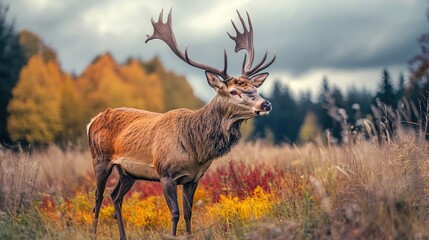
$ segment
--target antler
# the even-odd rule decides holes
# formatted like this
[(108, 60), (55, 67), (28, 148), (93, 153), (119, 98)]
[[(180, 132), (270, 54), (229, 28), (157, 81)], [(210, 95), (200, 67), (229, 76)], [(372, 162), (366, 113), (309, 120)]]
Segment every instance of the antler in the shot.
[(213, 73), (218, 75), (225, 80), (229, 79), (231, 77), (227, 73), (227, 57), (226, 50), (224, 50), (224, 68), (222, 71), (213, 67), (203, 64), (196, 62), (189, 58), (187, 50), (187, 46), (184, 53), (178, 48), (172, 27), (172, 17), (171, 19), (172, 12), (171, 8), (167, 19), (167, 21), (164, 25), (163, 20), (163, 9), (159, 15), (158, 22), (154, 22), (153, 17), (151, 21), (154, 29), (154, 33), (150, 36), (148, 34), (145, 43), (153, 39), (159, 39), (165, 42), (175, 54), (181, 59), (190, 65)]
[[(231, 20), (233, 26), (236, 32), (236, 37), (233, 37), (231, 34), (227, 33), (231, 39), (235, 41), (236, 45), (235, 50), (236, 53), (242, 49), (246, 49), (247, 53), (244, 58), (242, 69), (242, 75), (248, 77), (249, 77), (263, 70), (269, 66), (275, 61), (276, 55), (274, 54), (273, 58), (268, 62), (264, 65), (263, 65), (267, 57), (267, 50), (265, 53), (262, 60), (252, 68), (254, 57), (253, 34), (253, 28), (248, 12), (246, 12), (247, 17), (248, 21), (249, 29), (247, 29), (246, 24), (237, 9), (238, 16), (243, 26), (243, 33), (240, 32), (233, 21)], [(247, 61), (247, 55), (249, 55), (249, 59)]]

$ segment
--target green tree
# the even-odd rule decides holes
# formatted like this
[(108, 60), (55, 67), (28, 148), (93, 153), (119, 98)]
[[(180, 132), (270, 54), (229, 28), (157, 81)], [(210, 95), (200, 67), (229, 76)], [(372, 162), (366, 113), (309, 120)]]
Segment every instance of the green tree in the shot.
[(26, 143), (45, 144), (54, 140), (58, 133), (62, 131), (62, 126), (60, 113), (61, 93), (58, 89), (61, 89), (60, 84), (60, 71), (57, 63), (52, 62), (46, 65), (42, 58), (36, 55), (31, 58), (28, 63), (21, 71), (17, 85), (13, 90), (13, 98), (9, 105), (8, 110), (10, 115), (8, 119), (8, 130), (13, 141), (22, 141)]
[(254, 137), (266, 137), (267, 132), (272, 132), (274, 143), (278, 144), (283, 143), (294, 143), (298, 138), (299, 129), (301, 122), (299, 118), (299, 113), (297, 110), (297, 103), (290, 91), (289, 88), (281, 85), (280, 81), (275, 81), (272, 93), (270, 98), (266, 98), (272, 103), (274, 110), (267, 117), (254, 119), (254, 129), (252, 135)]
[(14, 23), (9, 23), (6, 19), (7, 17), (8, 7), (0, 3), (0, 144), (10, 142), (10, 137), (7, 130), (7, 120), (8, 116), (7, 107), (12, 97), (12, 90), (15, 86), (17, 82), (20, 70), (25, 63), (25, 57), (24, 52), (19, 44), (19, 40), (18, 36), (15, 32)]
[(405, 84), (405, 81), (403, 73), (400, 73), (399, 77), (398, 86), (397, 90), (395, 94), (395, 106), (405, 95), (406, 88)]
[(371, 114), (371, 108), (373, 96), (371, 95), (370, 91), (365, 88), (359, 89), (356, 88), (356, 87), (352, 87), (348, 89), (346, 96), (346, 110), (348, 114), (350, 117), (349, 121), (354, 124), (358, 119), (363, 118), (369, 114)]
[(328, 78), (324, 77), (318, 99), (318, 101), (315, 108), (319, 123), (323, 131), (330, 130), (332, 138), (330, 139), (338, 142), (342, 142), (342, 129), (341, 124), (343, 120), (340, 118), (342, 118), (339, 114), (339, 108), (345, 108), (346, 103), (343, 95), (340, 89), (336, 86), (332, 87), (329, 85)]
[(315, 110), (319, 124), (321, 127), (323, 131), (328, 129), (332, 129), (333, 125), (333, 121), (331, 117), (329, 116), (328, 111), (329, 104), (328, 103), (328, 98), (331, 97), (332, 93), (330, 85), (327, 77), (325, 76), (322, 81), (319, 94), (315, 108), (317, 110)]
[(376, 95), (376, 98), (379, 98), (381, 102), (387, 105), (395, 107), (394, 105), (395, 101), (395, 92), (390, 75), (387, 69), (383, 69), (382, 74), (381, 81), (379, 85), (379, 88)]

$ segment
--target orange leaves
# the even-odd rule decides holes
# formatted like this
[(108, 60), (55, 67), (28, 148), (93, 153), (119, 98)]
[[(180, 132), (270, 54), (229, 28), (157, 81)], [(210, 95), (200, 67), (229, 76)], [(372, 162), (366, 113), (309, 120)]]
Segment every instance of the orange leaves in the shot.
[[(34, 144), (46, 144), (52, 142), (59, 142), (64, 143), (75, 142), (85, 135), (85, 126), (93, 116), (109, 107), (132, 107), (151, 111), (162, 112), (168, 109), (180, 107), (189, 107), (194, 108), (202, 105), (201, 101), (194, 96), (191, 88), (184, 77), (175, 74), (167, 71), (160, 65), (154, 65), (156, 71), (147, 73), (151, 63), (145, 63), (136, 59), (129, 60), (127, 64), (118, 64), (109, 53), (97, 57), (77, 79), (62, 71), (54, 56), (44, 47), (38, 48), (32, 42), (41, 42), (37, 37), (25, 32), (21, 34), (23, 41), (30, 41), (28, 52), (30, 58), (28, 63), (21, 71), (18, 83), (13, 92), (13, 98), (8, 108), (10, 115), (8, 122), (8, 129), (13, 141), (21, 141)], [(43, 55), (45, 50), (47, 55)], [(36, 54), (38, 50), (41, 54)]]

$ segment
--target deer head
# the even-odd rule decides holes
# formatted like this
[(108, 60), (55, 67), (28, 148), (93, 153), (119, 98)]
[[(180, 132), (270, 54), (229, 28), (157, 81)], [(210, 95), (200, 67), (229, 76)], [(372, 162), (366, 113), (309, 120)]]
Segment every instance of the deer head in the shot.
[(275, 53), (270, 61), (266, 62), (267, 56), (266, 51), (261, 61), (252, 67), (254, 58), (253, 33), (253, 27), (248, 13), (247, 12), (248, 28), (247, 29), (245, 22), (238, 11), (237, 12), (240, 20), (243, 26), (243, 33), (240, 32), (232, 20), (231, 21), (236, 33), (235, 37), (228, 33), (229, 37), (236, 42), (235, 53), (242, 49), (246, 50), (242, 68), (242, 75), (238, 77), (233, 77), (227, 74), (227, 53), (224, 49), (224, 67), (222, 71), (218, 69), (204, 64), (199, 63), (189, 58), (187, 48), (183, 52), (178, 48), (172, 28), (172, 10), (170, 9), (166, 23), (163, 23), (163, 11), (160, 12), (158, 22), (152, 21), (154, 32), (151, 36), (147, 35), (146, 43), (153, 39), (159, 39), (163, 41), (168, 45), (175, 55), (190, 65), (200, 69), (205, 70), (206, 77), (209, 84), (215, 91), (217, 95), (230, 104), (234, 106), (240, 114), (249, 118), (258, 115), (267, 115), (272, 109), (271, 103), (264, 99), (257, 93), (257, 89), (261, 86), (268, 76), (268, 72), (259, 73), (273, 63), (276, 57)]

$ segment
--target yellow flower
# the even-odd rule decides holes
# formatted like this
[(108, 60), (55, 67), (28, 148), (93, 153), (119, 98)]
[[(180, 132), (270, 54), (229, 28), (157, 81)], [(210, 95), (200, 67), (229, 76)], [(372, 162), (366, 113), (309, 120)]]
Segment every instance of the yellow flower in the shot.
[(211, 206), (207, 206), (208, 217), (214, 219), (219, 220), (225, 222), (229, 224), (235, 219), (242, 221), (247, 221), (253, 219), (258, 219), (265, 215), (269, 213), (271, 209), (277, 201), (274, 195), (270, 193), (266, 193), (262, 188), (258, 186), (254, 191), (252, 195), (245, 198), (241, 200), (237, 197), (229, 195), (227, 196), (221, 195), (219, 202)]

